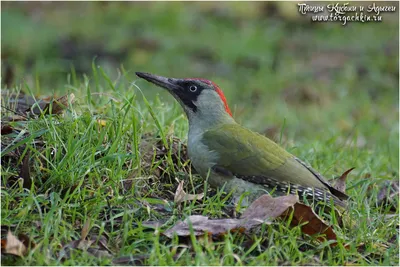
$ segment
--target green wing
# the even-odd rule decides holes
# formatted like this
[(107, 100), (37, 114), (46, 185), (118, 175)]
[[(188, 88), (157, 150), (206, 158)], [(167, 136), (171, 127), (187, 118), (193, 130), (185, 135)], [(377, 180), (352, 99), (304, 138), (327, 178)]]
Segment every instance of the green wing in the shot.
[(226, 124), (212, 130), (205, 132), (203, 142), (211, 150), (217, 151), (219, 155), (217, 166), (225, 169), (237, 175), (244, 176), (263, 176), (274, 179), (278, 181), (284, 181), (305, 186), (326, 188), (325, 181), (322, 181), (311, 173), (307, 168), (296, 160), (295, 157), (269, 139), (257, 133), (251, 131), (237, 124)]

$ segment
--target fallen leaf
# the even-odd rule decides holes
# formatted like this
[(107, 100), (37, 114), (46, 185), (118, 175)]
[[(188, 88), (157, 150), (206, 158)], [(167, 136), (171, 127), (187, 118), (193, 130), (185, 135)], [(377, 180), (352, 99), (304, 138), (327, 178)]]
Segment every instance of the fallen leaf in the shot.
[(178, 180), (179, 183), (174, 197), (174, 202), (179, 204), (179, 203), (187, 201), (195, 200), (199, 200), (203, 198), (204, 197), (204, 193), (198, 194), (189, 194), (185, 192), (183, 188), (184, 180), (180, 181)]
[(71, 256), (71, 252), (73, 249), (77, 249), (81, 240), (74, 240), (65, 245), (63, 247), (60, 251), (59, 255), (59, 259), (69, 259)]
[(240, 219), (210, 219), (206, 216), (196, 215), (190, 216), (184, 221), (179, 222), (174, 226), (163, 233), (171, 239), (175, 233), (179, 236), (189, 236), (192, 231), (195, 236), (200, 236), (206, 233), (214, 235), (219, 235), (224, 234), (230, 231), (236, 231), (243, 232), (263, 223), (268, 223), (273, 219), (282, 215), (287, 209), (295, 204), (298, 200), (297, 195), (291, 195), (274, 198), (268, 195), (262, 195), (249, 206)]
[(103, 257), (110, 258), (112, 255), (112, 253), (106, 245), (107, 241), (105, 237), (100, 237), (99, 241), (97, 237), (98, 236), (94, 236), (88, 240), (84, 240), (80, 239), (78, 240), (74, 240), (65, 245), (60, 252), (59, 257), (59, 259), (69, 259), (73, 250), (80, 249), (78, 250), (84, 251), (96, 257)]
[[(12, 115), (7, 117), (3, 117), (4, 121), (7, 122), (14, 122), (27, 121), (29, 118), (25, 116), (23, 116), (20, 114), (14, 114)], [(8, 126), (12, 127), (9, 125), (8, 125)], [(5, 126), (7, 126), (6, 124)]]
[(23, 180), (23, 187), (26, 188), (30, 189), (32, 184), (32, 179), (30, 175), (30, 150), (28, 150), (25, 155), (22, 161), (22, 164), (20, 170), (19, 175)]
[(90, 223), (91, 221), (90, 216), (85, 222), (82, 228), (81, 233), (81, 240), (85, 240), (90, 230)]
[[(303, 233), (310, 235), (320, 234), (324, 234), (328, 240), (336, 240), (336, 235), (332, 228), (325, 223), (317, 214), (315, 214), (311, 207), (301, 203), (296, 203), (293, 207), (287, 210), (282, 217), (287, 217), (293, 210), (293, 217), (291, 223), (292, 226), (295, 226), (308, 222), (300, 227)], [(317, 238), (320, 239), (322, 238)], [(334, 245), (336, 244), (331, 244)]]
[(87, 250), (88, 253), (93, 255), (96, 257), (102, 257), (109, 258), (112, 256), (112, 252), (107, 246), (107, 241), (106, 237), (102, 235), (99, 238), (96, 236), (91, 237), (92, 244), (97, 244), (97, 246), (96, 247), (90, 246)]
[(25, 94), (21, 92), (18, 94), (14, 93), (10, 93), (12, 92), (8, 90), (2, 90), (1, 93), (2, 99), (4, 99), (4, 102), (8, 104), (7, 110), (11, 110), (16, 114), (22, 114), (27, 110), (34, 104), (36, 103), (36, 99), (29, 95), (25, 95)]
[[(196, 236), (202, 236), (207, 233), (213, 235), (221, 235), (230, 232), (246, 232), (263, 223), (269, 223), (274, 219), (278, 217), (285, 219), (293, 212), (293, 216), (291, 222), (292, 227), (302, 224), (301, 229), (303, 233), (310, 235), (323, 234), (329, 240), (336, 240), (336, 235), (331, 227), (315, 214), (311, 207), (298, 202), (298, 195), (288, 195), (274, 198), (268, 195), (262, 195), (250, 205), (239, 219), (210, 219), (205, 216), (197, 215), (189, 216), (186, 220), (178, 222), (177, 224), (163, 233), (166, 236), (170, 238), (175, 234), (181, 237), (187, 237), (192, 233)], [(319, 240), (325, 239), (318, 236)], [(336, 245), (333, 242), (332, 246)]]
[(18, 238), (24, 245), (27, 249), (31, 249), (36, 247), (36, 246), (35, 242), (30, 239), (26, 234), (20, 233), (22, 234), (18, 234)]
[(385, 181), (384, 185), (381, 188), (378, 194), (377, 199), (378, 206), (390, 206), (391, 211), (396, 211), (398, 207), (399, 191), (399, 182), (397, 181)]
[(342, 174), (335, 183), (334, 188), (344, 193), (345, 193), (346, 187), (346, 180), (348, 175), (351, 171), (355, 169), (354, 167), (350, 169), (349, 169)]
[(74, 240), (65, 245), (60, 252), (59, 259), (70, 259), (72, 251), (78, 249), (82, 251), (85, 251), (90, 254), (96, 257), (104, 257), (108, 258), (112, 257), (112, 252), (107, 246), (107, 240), (105, 236), (101, 236), (99, 237), (95, 235), (88, 239), (87, 238), (88, 234), (90, 230), (90, 224), (91, 220), (92, 219), (88, 218), (82, 228), (81, 233), (81, 238), (78, 240)]
[[(67, 108), (69, 104), (68, 99), (69, 99), (71, 104), (73, 103), (75, 99), (75, 95), (72, 93), (68, 95), (65, 95), (53, 101), (48, 102), (43, 108), (39, 105), (45, 114), (50, 114), (48, 113), (55, 114), (60, 114)], [(31, 110), (32, 113), (36, 115), (40, 115), (42, 113), (41, 112), (40, 108), (36, 107)], [(51, 107), (51, 111), (50, 113), (50, 109)]]
[(91, 238), (93, 239), (98, 240), (99, 247), (102, 248), (102, 249), (108, 251), (111, 255), (112, 253), (112, 252), (107, 246), (107, 238), (103, 235), (98, 238), (94, 236), (94, 237)]
[(241, 219), (246, 222), (245, 227), (248, 229), (253, 227), (266, 221), (276, 218), (280, 216), (290, 207), (296, 204), (299, 199), (297, 195), (288, 195), (274, 198), (269, 195), (264, 194), (253, 202), (245, 211), (242, 215)]
[[(10, 254), (22, 257), (27, 253), (27, 248), (24, 244), (24, 243), (20, 241), (17, 237), (12, 234), (9, 230), (7, 236), (6, 240), (2, 240), (1, 242), (2, 248), (2, 253)], [(4, 250), (3, 248), (4, 245)]]
[(1, 135), (5, 135), (9, 134), (13, 132), (13, 128), (12, 126), (8, 124), (3, 124), (2, 122), (1, 129)]
[(2, 91), (2, 97), (4, 96), (9, 107), (5, 107), (16, 114), (12, 117), (10, 121), (28, 120), (24, 115), (39, 116), (42, 112), (45, 114), (61, 114), (69, 104), (74, 102), (75, 96), (73, 93), (65, 95), (54, 100), (49, 97), (44, 97), (40, 99), (21, 93), (17, 94), (5, 92), (4, 94)]

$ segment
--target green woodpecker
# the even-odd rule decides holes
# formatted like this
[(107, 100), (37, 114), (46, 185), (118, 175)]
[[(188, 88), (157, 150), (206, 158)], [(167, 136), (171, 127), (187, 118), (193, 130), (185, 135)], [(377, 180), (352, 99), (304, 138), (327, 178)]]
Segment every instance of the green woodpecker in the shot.
[(239, 125), (233, 118), (222, 90), (214, 83), (208, 80), (195, 78), (184, 79), (168, 78), (141, 72), (136, 72), (137, 76), (168, 90), (181, 105), (187, 116), (189, 122), (188, 143), (188, 155), (193, 165), (202, 177), (207, 178), (212, 187), (222, 187), (226, 190), (234, 190), (240, 194), (247, 192), (253, 193), (272, 192), (279, 194), (299, 194), (300, 200), (309, 199), (316, 201), (333, 201), (336, 205), (345, 206), (344, 201), (348, 196), (332, 187), (319, 173), (266, 137), (252, 131)]

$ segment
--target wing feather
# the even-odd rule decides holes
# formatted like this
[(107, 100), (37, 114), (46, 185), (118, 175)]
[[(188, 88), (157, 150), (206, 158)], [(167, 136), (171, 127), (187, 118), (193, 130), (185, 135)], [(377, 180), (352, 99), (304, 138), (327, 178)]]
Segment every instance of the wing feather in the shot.
[(325, 183), (318, 178), (303, 165), (294, 159), (296, 158), (271, 140), (257, 133), (251, 131), (237, 124), (227, 124), (215, 129), (205, 132), (203, 142), (207, 145), (209, 149), (217, 151), (219, 155), (217, 164), (235, 174), (243, 176), (255, 175), (269, 177), (278, 181), (284, 181), (305, 186), (326, 188)]

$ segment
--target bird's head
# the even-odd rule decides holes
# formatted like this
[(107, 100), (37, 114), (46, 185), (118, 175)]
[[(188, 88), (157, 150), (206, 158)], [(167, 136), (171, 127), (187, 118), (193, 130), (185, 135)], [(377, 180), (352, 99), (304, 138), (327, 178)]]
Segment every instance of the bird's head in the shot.
[(205, 79), (197, 78), (188, 78), (184, 79), (168, 78), (147, 73), (140, 72), (136, 72), (137, 76), (146, 80), (156, 85), (166, 89), (178, 100), (190, 120), (197, 119), (195, 120), (204, 119), (211, 121), (214, 120), (220, 121), (222, 119), (232, 120), (232, 114), (222, 91), (214, 82)]

